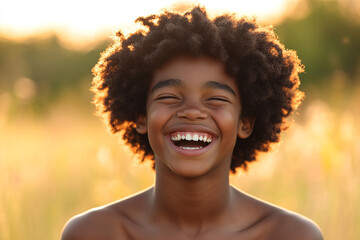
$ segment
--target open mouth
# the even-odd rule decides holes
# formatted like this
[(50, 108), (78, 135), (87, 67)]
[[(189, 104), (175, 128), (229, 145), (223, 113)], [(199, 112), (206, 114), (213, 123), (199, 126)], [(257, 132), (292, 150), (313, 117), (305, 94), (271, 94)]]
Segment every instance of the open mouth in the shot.
[(214, 139), (215, 137), (212, 135), (208, 133), (196, 132), (175, 132), (171, 134), (170, 135), (170, 140), (178, 147), (189, 150), (196, 150), (201, 149), (208, 146)]

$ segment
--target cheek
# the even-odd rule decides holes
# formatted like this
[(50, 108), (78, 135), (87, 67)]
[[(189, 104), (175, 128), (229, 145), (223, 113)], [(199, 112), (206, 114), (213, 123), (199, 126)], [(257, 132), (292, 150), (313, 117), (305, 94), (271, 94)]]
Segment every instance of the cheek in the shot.
[(149, 107), (147, 115), (148, 127), (152, 127), (157, 129), (158, 132), (158, 128), (163, 126), (164, 123), (168, 120), (171, 113), (170, 112), (168, 109), (159, 107)]
[(162, 132), (163, 128), (168, 120), (169, 120), (170, 112), (163, 108), (156, 108), (152, 109), (150, 108), (148, 112), (147, 120), (148, 128), (148, 136), (150, 144), (155, 153), (158, 148), (158, 146), (162, 144), (163, 139)]
[(237, 124), (239, 120), (240, 114), (235, 111), (223, 110), (221, 110), (216, 113), (216, 118), (218, 122), (222, 127), (226, 129), (231, 128), (233, 129), (236, 124), (237, 126)]
[(217, 123), (222, 133), (224, 139), (222, 140), (225, 140), (229, 142), (229, 144), (236, 141), (237, 137), (239, 118), (240, 117), (238, 113), (234, 111), (220, 111), (217, 118)]

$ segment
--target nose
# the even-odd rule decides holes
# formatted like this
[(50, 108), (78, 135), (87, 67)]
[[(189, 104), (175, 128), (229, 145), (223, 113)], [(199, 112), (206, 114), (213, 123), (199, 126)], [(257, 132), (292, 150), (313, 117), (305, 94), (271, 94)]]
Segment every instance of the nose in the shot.
[(195, 120), (199, 120), (206, 119), (208, 116), (208, 114), (200, 109), (195, 107), (187, 107), (177, 112), (177, 117), (181, 119), (185, 119), (193, 121)]

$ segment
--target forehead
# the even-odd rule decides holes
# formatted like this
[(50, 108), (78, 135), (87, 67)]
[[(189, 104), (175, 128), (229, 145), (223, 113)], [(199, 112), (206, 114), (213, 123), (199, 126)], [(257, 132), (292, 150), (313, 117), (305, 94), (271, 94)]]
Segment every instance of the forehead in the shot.
[(225, 83), (229, 85), (237, 90), (237, 87), (234, 79), (233, 79), (226, 73), (225, 69), (225, 65), (220, 61), (207, 57), (196, 58), (182, 57), (178, 57), (170, 60), (160, 67), (155, 70), (151, 84), (151, 88), (152, 87), (159, 82), (168, 79), (179, 79), (185, 83), (198, 84), (203, 84), (207, 81), (215, 81)]

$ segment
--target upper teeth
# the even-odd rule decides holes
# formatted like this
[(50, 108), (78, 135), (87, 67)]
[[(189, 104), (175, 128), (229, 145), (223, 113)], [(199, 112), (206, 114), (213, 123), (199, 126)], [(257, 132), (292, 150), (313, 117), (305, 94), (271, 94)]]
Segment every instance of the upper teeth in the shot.
[(172, 136), (171, 135), (171, 140), (174, 141), (186, 140), (187, 141), (199, 141), (208, 142), (208, 143), (212, 142), (212, 138), (211, 137), (204, 134), (200, 134), (180, 133), (182, 134), (178, 133)]

